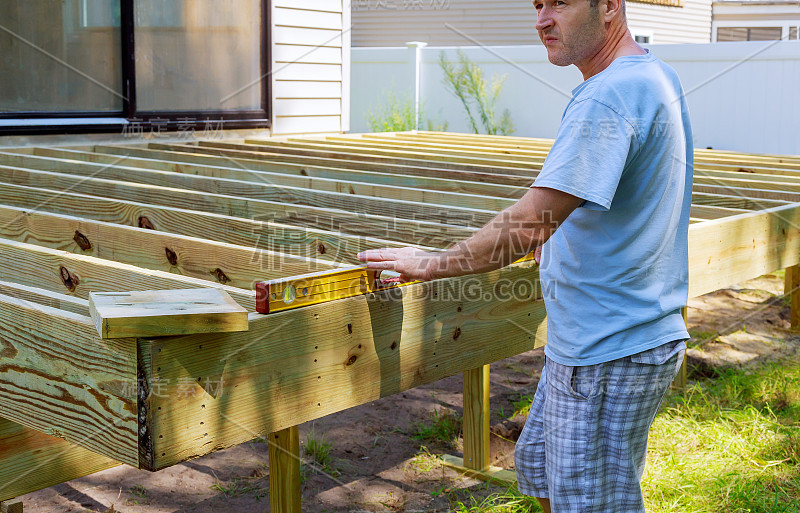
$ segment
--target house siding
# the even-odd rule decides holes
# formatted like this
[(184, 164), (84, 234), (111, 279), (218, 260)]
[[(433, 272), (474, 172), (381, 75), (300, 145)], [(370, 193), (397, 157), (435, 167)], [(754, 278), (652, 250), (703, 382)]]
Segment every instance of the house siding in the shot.
[[(354, 0), (352, 14), (353, 21), (352, 42), (354, 47), (392, 47), (403, 46), (410, 41), (421, 41), (433, 46), (524, 45), (541, 44), (535, 30), (536, 14), (528, 0), (497, 0), (490, 2), (475, 0)], [(704, 43), (710, 41), (711, 12), (711, 0), (685, 0), (683, 8), (628, 1), (627, 8), (629, 27), (652, 33), (652, 43)]]
[(271, 42), (272, 58), (272, 135), (302, 133), (343, 132), (349, 130), (349, 77), (350, 21), (349, 0), (272, 0), (272, 38)]

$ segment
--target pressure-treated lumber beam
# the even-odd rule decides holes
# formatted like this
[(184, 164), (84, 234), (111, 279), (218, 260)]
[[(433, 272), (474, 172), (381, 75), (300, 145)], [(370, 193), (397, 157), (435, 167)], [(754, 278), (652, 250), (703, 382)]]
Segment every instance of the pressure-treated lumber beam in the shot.
[(27, 302), (67, 311), (87, 317), (90, 315), (89, 308), (89, 304), (87, 300), (63, 294), (58, 293), (45, 289), (23, 285), (16, 283), (5, 281), (0, 281), (0, 294), (18, 299)]
[(270, 512), (275, 513), (301, 513), (301, 466), (299, 436), (298, 426), (293, 426), (268, 435), (268, 441), (270, 496)]
[[(543, 156), (552, 147), (553, 139), (537, 139), (513, 138), (491, 139), (471, 137), (466, 134), (425, 133), (427, 134), (394, 133), (392, 134), (357, 134), (342, 136), (322, 136), (316, 140), (343, 142), (361, 145), (383, 144), (392, 147), (421, 148), (429, 148), (429, 151), (442, 150), (465, 150), (489, 153), (502, 153), (519, 156)], [(757, 165), (761, 163), (767, 166), (779, 166), (785, 163), (797, 165), (800, 161), (796, 156), (753, 154), (702, 149), (698, 148), (695, 152), (698, 163), (733, 163), (737, 165), (744, 163)], [(297, 139), (293, 138), (289, 140), (312, 140), (312, 138)]]
[(691, 205), (690, 216), (696, 218), (705, 220), (726, 218), (735, 215), (752, 212), (749, 210), (734, 208), (698, 205)]
[(90, 318), (5, 296), (0, 296), (0, 320), (4, 328), (0, 346), (0, 410), (5, 418), (23, 425), (66, 440), (118, 461), (139, 467), (139, 432), (137, 420), (137, 369), (136, 342), (133, 338), (100, 342)]
[(792, 265), (785, 268), (784, 293), (790, 300), (790, 329), (794, 331), (800, 331), (800, 265)]
[[(17, 155), (0, 152), (0, 164), (7, 166), (123, 181), (256, 199), (286, 204), (339, 209), (357, 213), (386, 215), (434, 221), (442, 217), (442, 212), (447, 212), (450, 220), (462, 219), (464, 223), (479, 223), (508, 204), (509, 200), (491, 197), (362, 184), (351, 184), (348, 192), (341, 192), (293, 187), (278, 184), (264, 177), (249, 176), (247, 180), (196, 174), (186, 174), (129, 167), (120, 164), (110, 165), (69, 161), (36, 156)], [(365, 188), (368, 195), (359, 195), (355, 189), (356, 185)]]
[(87, 255), (146, 268), (220, 282), (234, 287), (252, 289), (254, 282), (297, 274), (336, 269), (338, 265), (322, 260), (306, 258), (249, 247), (228, 244), (130, 226), (124, 226), (71, 216), (41, 212), (31, 212), (24, 208), (0, 205), (0, 237), (83, 255)]
[(374, 137), (382, 134), (364, 134), (360, 137), (340, 136), (326, 136), (321, 140), (342, 143), (355, 144), (364, 147), (399, 148), (412, 148), (421, 150), (446, 154), (455, 151), (471, 155), (481, 154), (485, 156), (494, 155), (517, 157), (526, 157), (541, 160), (546, 157), (547, 151), (538, 149), (515, 149), (499, 148), (489, 144), (481, 146), (444, 142), (428, 138), (412, 139), (398, 137)]
[[(292, 147), (288, 145), (279, 146), (259, 141), (246, 140), (241, 142), (235, 142), (199, 141), (196, 146), (197, 150), (214, 148), (214, 149), (237, 150), (250, 152), (254, 155), (262, 154), (262, 158), (267, 158), (272, 160), (281, 155), (300, 157), (304, 159), (314, 158), (327, 159), (344, 159), (357, 163), (402, 166), (406, 168), (432, 168), (436, 170), (455, 172), (484, 173), (489, 175), (500, 174), (518, 176), (526, 176), (531, 166), (511, 165), (501, 162), (494, 162), (489, 159), (478, 161), (451, 162), (444, 160), (427, 160), (423, 158), (406, 158), (399, 156), (376, 155), (369, 152), (350, 152), (321, 147), (309, 148)], [(154, 142), (151, 147), (165, 149), (160, 145)], [(192, 145), (184, 145), (182, 151), (186, 151)], [(431, 176), (441, 176), (437, 173)]]
[[(745, 174), (738, 171), (706, 171), (698, 168), (696, 171), (696, 183), (704, 183), (708, 185), (733, 186), (744, 186), (751, 187), (746, 183), (728, 182), (727, 178), (735, 179), (744, 175), (749, 177), (763, 179), (780, 180), (781, 176), (754, 174)], [(530, 184), (530, 181), (538, 175), (537, 169), (541, 168), (540, 164), (533, 166), (531, 171), (523, 176), (517, 178), (519, 185), (508, 185), (512, 190), (507, 193), (497, 195), (508, 197), (519, 197)], [(493, 191), (487, 191), (473, 188), (470, 192), (480, 195), (491, 195)], [(769, 191), (771, 187), (761, 184), (755, 184), (752, 188), (762, 188)], [(800, 177), (794, 177), (786, 176), (782, 179), (789, 180), (795, 180), (800, 185)], [(500, 187), (500, 184), (485, 184), (485, 186), (490, 186)], [(759, 193), (758, 197), (771, 197), (763, 193)], [(709, 176), (704, 182), (703, 177), (707, 175)], [(724, 170), (728, 168), (717, 166)], [(457, 183), (464, 183), (460, 179)], [(454, 190), (450, 186), (448, 190)], [(517, 193), (512, 193), (516, 189)]]
[[(170, 145), (158, 143), (151, 143), (148, 148), (174, 151), (189, 155), (196, 153), (202, 155), (216, 155), (236, 159), (241, 158), (258, 159), (268, 162), (283, 162), (306, 163), (310, 165), (323, 165), (335, 167), (354, 168), (394, 174), (399, 173), (416, 176), (421, 176), (512, 185), (518, 185), (522, 182), (532, 182), (529, 172), (514, 168), (467, 165), (443, 167), (440, 162), (410, 162), (386, 158), (367, 159), (360, 155), (345, 155), (334, 152), (312, 152), (304, 150), (285, 150), (280, 153), (258, 145), (210, 141), (202, 141), (197, 145)], [(98, 147), (98, 151), (105, 151), (103, 147)]]
[(113, 292), (137, 290), (177, 289), (215, 287), (224, 289), (242, 306), (251, 311), (255, 310), (255, 292), (217, 284), (208, 281), (159, 271), (142, 269), (137, 267), (88, 256), (80, 255), (0, 238), (0, 250), (4, 258), (0, 259), (0, 280), (13, 282), (74, 295), (84, 299), (89, 299), (89, 292)]
[[(151, 396), (145, 406), (153, 433), (154, 468), (158, 469), (224, 447), (240, 443), (261, 434), (283, 430), (294, 425), (468, 370), (543, 345), (544, 307), (541, 301), (533, 301), (539, 294), (536, 269), (517, 265), (491, 273), (411, 285), (377, 293), (265, 315), (252, 314), (248, 334), (196, 335), (163, 339), (141, 340), (146, 376), (166, 384), (161, 397)], [(171, 393), (177, 383), (194, 382), (183, 394)]]
[(481, 470), (475, 470), (464, 465), (463, 458), (450, 455), (442, 455), (442, 464), (446, 467), (457, 471), (467, 477), (478, 479), (485, 482), (488, 482), (502, 486), (509, 487), (516, 483), (517, 480), (515, 472), (497, 467), (491, 466)]
[[(282, 164), (275, 167), (284, 172), (270, 172), (245, 168), (243, 163), (221, 162), (215, 166), (173, 162), (132, 157), (45, 148), (35, 148), (37, 157), (55, 160), (63, 165), (72, 160), (103, 165), (110, 165), (154, 171), (163, 171), (176, 173), (237, 180), (265, 184), (272, 184), (295, 188), (412, 201), (477, 208), (487, 208), (486, 198), (503, 198), (520, 197), (527, 189), (530, 179), (521, 187), (480, 183), (472, 183), (470, 191), (466, 190), (462, 181), (416, 176), (377, 173), (329, 168), (320, 168), (334, 176), (330, 177), (311, 175), (307, 167), (294, 164)], [(286, 172), (286, 167), (293, 168), (292, 173)], [(470, 201), (474, 194), (475, 199)]]
[[(796, 192), (777, 191), (747, 187), (739, 187), (723, 184), (706, 185), (702, 183), (695, 183), (693, 186), (693, 191), (699, 193), (709, 193), (728, 196), (739, 197), (744, 197), (755, 200), (762, 199), (780, 201), (790, 203), (800, 202), (800, 191)], [(763, 208), (769, 208), (769, 204)]]
[(452, 156), (423, 151), (381, 150), (374, 148), (366, 148), (353, 145), (310, 142), (278, 141), (267, 139), (250, 138), (245, 140), (245, 144), (258, 145), (273, 148), (279, 151), (297, 154), (303, 154), (307, 152), (311, 155), (318, 153), (328, 155), (335, 152), (352, 159), (361, 158), (374, 162), (378, 159), (396, 159), (397, 163), (412, 164), (436, 163), (435, 165), (448, 168), (453, 165), (494, 166), (509, 168), (529, 169), (532, 161), (516, 159), (512, 157), (492, 159), (481, 156), (468, 156), (462, 155)]
[[(529, 149), (549, 149), (553, 143), (553, 139), (541, 139), (500, 136), (489, 136), (473, 134), (464, 134), (425, 132), (419, 132), (415, 134), (396, 134), (397, 138), (415, 140), (434, 140), (451, 142), (455, 144), (478, 145), (489, 145), (495, 148), (514, 148), (522, 150)], [(713, 150), (695, 149), (695, 163), (702, 164), (748, 165), (765, 166), (765, 168), (776, 167), (783, 167), (784, 171), (800, 169), (794, 166), (800, 165), (796, 156), (782, 156), (762, 155), (733, 152), (726, 153)]]
[(490, 418), (489, 388), (490, 384), (489, 373), (489, 364), (473, 369), (468, 370), (463, 373), (463, 457), (464, 466), (470, 469), (482, 471), (490, 467), (490, 427), (489, 423)]
[(57, 437), (51, 436), (0, 417), (0, 500), (8, 500), (16, 497), (116, 466), (121, 463), (101, 455)]
[(726, 171), (703, 171), (694, 173), (694, 184), (737, 187), (768, 190), (773, 191), (800, 192), (800, 177), (795, 177), (753, 174), (748, 174)]
[[(354, 214), (343, 210), (297, 205), (287, 205), (282, 203), (166, 187), (162, 187), (96, 178), (79, 177), (66, 174), (0, 166), (0, 181), (11, 184), (70, 191), (109, 198), (191, 209), (252, 219), (259, 219), (327, 230), (333, 229), (347, 232), (354, 235), (373, 236), (382, 230), (392, 231), (403, 240), (416, 244), (443, 245), (472, 234), (476, 228), (420, 220), (402, 219), (389, 216), (366, 214)], [(447, 216), (444, 208), (443, 216)]]
[[(467, 148), (478, 150), (511, 152), (515, 154), (525, 154), (529, 151), (533, 154), (545, 153), (549, 151), (552, 145), (552, 139), (544, 140), (526, 141), (522, 139), (515, 142), (496, 139), (480, 140), (472, 138), (465, 138), (455, 134), (446, 136), (430, 134), (418, 135), (397, 133), (393, 137), (400, 141), (405, 141), (417, 144), (428, 144), (435, 142), (446, 147), (461, 149)], [(793, 165), (797, 162), (779, 157), (769, 160), (770, 158), (751, 160), (748, 154), (734, 153), (735, 157), (722, 160), (706, 156), (703, 149), (695, 149), (695, 172), (701, 172), (713, 169), (755, 173), (777, 174), (798, 177), (800, 173)], [(361, 137), (372, 139), (383, 134), (365, 134)], [(792, 164), (784, 167), (783, 162)]]
[(301, 147), (323, 147), (363, 153), (370, 151), (376, 155), (405, 156), (447, 161), (459, 161), (463, 159), (467, 162), (477, 159), (484, 164), (488, 158), (495, 158), (500, 165), (505, 165), (509, 162), (518, 163), (524, 163), (529, 166), (533, 164), (542, 164), (547, 152), (539, 151), (517, 151), (513, 152), (499, 150), (489, 151), (452, 147), (444, 147), (423, 143), (396, 143), (353, 138), (330, 137), (316, 139), (310, 138), (290, 138), (286, 144)]
[(0, 502), (0, 513), (24, 513), (23, 502), (14, 500), (10, 501), (4, 501)]
[(251, 145), (206, 141), (199, 145), (184, 145), (160, 143), (150, 143), (147, 148), (112, 145), (97, 145), (94, 151), (111, 155), (156, 158), (169, 161), (208, 165), (222, 165), (227, 167), (238, 164), (248, 169), (272, 170), (285, 164), (302, 165), (300, 172), (306, 171), (310, 177), (319, 166), (349, 171), (355, 169), (389, 176), (393, 179), (398, 175), (404, 176), (459, 180), (464, 182), (464, 192), (482, 193), (470, 189), (472, 183), (491, 183), (527, 187), (533, 182), (529, 176), (499, 174), (499, 170), (488, 170), (484, 168), (473, 170), (467, 166), (455, 170), (438, 168), (434, 166), (413, 166), (401, 165), (388, 162), (377, 163), (349, 160), (342, 156), (325, 158), (319, 157), (272, 153), (261, 150), (259, 146)]
[[(289, 254), (303, 258), (318, 259), (333, 262), (359, 263), (355, 255), (362, 250), (378, 247), (400, 247), (414, 244), (373, 237), (358, 237), (337, 232), (306, 228), (260, 220), (240, 218), (224, 215), (123, 200), (108, 199), (77, 193), (0, 183), (0, 203), (30, 211), (44, 210), (63, 215), (74, 215), (84, 219), (131, 226), (146, 227), (155, 231), (167, 232), (259, 249), (274, 251), (279, 254)], [(374, 235), (392, 236), (391, 226), (386, 226), (383, 232), (376, 226)], [(269, 261), (254, 263), (266, 266), (272, 265)], [(415, 245), (423, 249), (427, 247), (420, 245)]]
[[(672, 383), (672, 387), (679, 390), (682, 390), (686, 388), (688, 380), (687, 365), (686, 366), (687, 356), (684, 352), (683, 361), (679, 370), (677, 374)], [(685, 324), (687, 323), (688, 315), (688, 307), (684, 307), (680, 310)], [(688, 331), (688, 325), (687, 328)]]
[[(327, 137), (323, 140), (341, 143), (345, 141), (366, 148), (398, 148), (411, 149), (453, 155), (463, 154), (468, 155), (499, 155), (517, 159), (531, 159), (539, 169), (552, 145), (550, 144), (527, 148), (522, 147), (510, 148), (501, 148), (489, 142), (483, 147), (451, 142), (435, 142), (424, 138), (417, 140), (404, 139), (399, 136), (394, 141), (388, 138), (381, 139), (369, 138)], [(742, 166), (747, 166), (747, 172), (759, 171), (773, 175), (777, 172), (796, 177), (800, 175), (796, 166), (797, 162), (787, 158), (760, 158), (752, 159), (747, 155), (740, 154), (721, 158), (710, 156), (705, 156), (700, 150), (696, 150), (695, 169), (700, 173), (712, 169), (738, 171), (743, 171)], [(311, 139), (291, 139), (301, 141)]]
[(786, 201), (758, 198), (752, 198), (745, 196), (732, 196), (700, 192), (692, 192), (692, 204), (712, 206), (717, 206), (750, 210), (761, 210), (790, 204)]
[[(260, 211), (267, 215), (287, 215), (290, 209), (296, 209), (306, 215), (327, 216), (340, 222), (347, 222), (342, 214), (336, 210), (303, 205), (288, 206), (273, 200), (283, 199), (272, 194), (279, 187), (234, 180), (220, 179), (164, 172), (102, 166), (98, 164), (67, 164), (38, 157), (7, 155), (5, 160), (27, 165), (37, 164), (43, 167), (86, 173), (93, 170), (116, 180), (125, 179), (142, 182), (139, 189), (136, 183), (123, 183), (96, 178), (83, 178), (76, 184), (76, 178), (62, 172), (42, 171), (0, 166), (0, 179), (16, 184), (25, 179), (18, 174), (30, 173), (29, 180), (45, 181), (48, 186), (71, 185), (82, 192), (89, 190), (96, 194), (109, 195), (119, 188), (128, 188), (142, 195), (142, 186), (147, 186), (151, 197), (162, 191), (160, 187), (151, 187), (157, 184), (170, 189), (172, 199), (183, 198), (186, 203), (199, 202), (198, 195), (205, 199), (209, 197), (234, 209), (246, 211), (251, 203), (250, 211)], [(389, 220), (377, 213), (396, 215), (410, 219), (416, 218), (429, 220), (446, 219), (450, 226), (479, 227), (489, 221), (498, 210), (512, 204), (514, 200), (502, 199), (485, 199), (494, 210), (457, 208), (444, 205), (427, 205), (416, 202), (363, 197), (331, 193), (331, 201), (314, 199), (316, 192), (287, 188), (304, 197), (303, 201), (348, 209), (355, 209), (370, 219), (379, 219), (409, 227), (406, 233), (415, 231), (406, 220)], [(699, 204), (750, 209), (760, 209), (787, 203), (784, 201), (744, 196), (747, 190), (742, 190), (741, 195), (729, 196), (697, 192), (693, 194), (693, 202)], [(420, 220), (416, 233), (427, 234), (436, 233)], [(177, 192), (171, 186), (182, 186), (190, 189)], [(216, 191), (225, 195), (201, 194), (197, 191), (207, 192)], [(238, 197), (252, 198), (248, 202)], [(461, 231), (462, 238), (470, 234)], [(292, 196), (291, 201), (298, 201), (298, 197)], [(369, 234), (361, 228), (358, 233)], [(23, 172), (15, 174), (16, 169)]]
[(800, 206), (793, 204), (761, 211), (749, 213), (729, 219), (712, 220), (690, 226), (689, 231), (689, 297), (694, 297), (760, 276), (776, 270), (797, 265), (800, 260)]

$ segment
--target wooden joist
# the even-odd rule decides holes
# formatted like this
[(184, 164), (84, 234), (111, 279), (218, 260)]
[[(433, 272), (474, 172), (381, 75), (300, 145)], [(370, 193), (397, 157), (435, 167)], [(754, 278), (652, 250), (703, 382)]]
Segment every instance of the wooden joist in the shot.
[(224, 289), (241, 305), (251, 311), (255, 310), (255, 292), (214, 283), (208, 281), (159, 271), (143, 269), (135, 266), (89, 256), (80, 255), (0, 238), (0, 250), (4, 257), (0, 262), (0, 280), (17, 283), (33, 287), (38, 287), (76, 296), (88, 300), (90, 292), (116, 292), (120, 291), (217, 287)]
[(0, 485), (0, 501), (8, 500), (19, 496), (116, 466), (121, 464), (114, 460), (62, 439), (0, 417)]
[[(131, 226), (125, 226), (78, 217), (40, 212), (31, 212), (23, 208), (0, 205), (0, 237), (46, 247), (166, 272), (220, 282), (238, 288), (252, 288), (253, 283), (261, 280), (280, 277), (289, 274), (300, 274), (335, 269), (338, 265), (324, 260), (314, 259), (245, 246), (229, 244)], [(204, 229), (198, 226), (198, 232)]]
[(90, 318), (7, 296), (0, 295), (0, 321), (3, 327), (3, 335), (0, 339), (0, 409), (4, 418), (73, 443), (117, 461), (139, 466), (139, 430), (137, 400), (137, 363), (136, 340), (127, 338), (99, 342), (95, 328)]
[(689, 297), (694, 297), (800, 263), (800, 205), (794, 204), (745, 214), (733, 218), (712, 220), (692, 225), (689, 230)]
[[(238, 178), (213, 176), (219, 172), (209, 172), (205, 174), (186, 174), (124, 166), (65, 161), (43, 157), (19, 155), (0, 152), (0, 164), (12, 167), (69, 174), (174, 188), (296, 205), (341, 209), (356, 213), (391, 215), (407, 218), (434, 220), (443, 218), (446, 211), (451, 222), (461, 218), (468, 225), (473, 225), (490, 216), (492, 212), (507, 207), (508, 201), (503, 202), (491, 197), (459, 194), (410, 188), (399, 188), (356, 183), (351, 184), (349, 192), (330, 191), (319, 188), (300, 188), (275, 183), (267, 177), (242, 171), (227, 173)], [(366, 188), (367, 195), (359, 195), (356, 187)]]
[[(97, 178), (80, 177), (61, 173), (0, 166), (0, 182), (9, 184), (58, 190), (64, 189), (87, 195), (189, 209), (238, 217), (336, 231), (342, 230), (354, 235), (372, 236), (383, 228), (385, 233), (394, 232), (398, 238), (409, 243), (444, 247), (454, 240), (467, 237), (477, 229), (468, 226), (422, 220), (413, 220), (413, 213), (408, 210), (408, 219), (376, 214), (354, 213), (339, 209), (290, 204), (199, 191)], [(454, 222), (468, 221), (470, 214), (455, 215)], [(445, 219), (448, 211), (446, 207), (441, 207), (440, 211)]]
[[(44, 211), (75, 216), (85, 219), (138, 227), (158, 232), (166, 232), (271, 251), (281, 255), (288, 254), (313, 259), (321, 259), (327, 261), (357, 263), (356, 252), (377, 247), (400, 247), (414, 244), (375, 237), (360, 237), (337, 232), (305, 228), (263, 220), (251, 219), (131, 201), (104, 198), (71, 192), (0, 183), (0, 204), (12, 206), (27, 211)], [(261, 265), (271, 265), (271, 260), (260, 259)], [(220, 269), (225, 271), (231, 263), (223, 263)], [(382, 235), (391, 236), (388, 226)], [(431, 248), (423, 245), (418, 245), (420, 249)], [(377, 233), (381, 227), (375, 227)]]
[[(119, 164), (132, 167), (190, 174), (212, 174), (220, 177), (256, 180), (262, 175), (271, 182), (291, 186), (348, 193), (352, 190), (359, 194), (370, 194), (358, 184), (383, 185), (407, 189), (412, 188), (488, 196), (510, 197), (515, 190), (526, 190), (530, 180), (520, 180), (520, 187), (507, 186), (489, 183), (467, 182), (423, 176), (404, 174), (398, 169), (396, 173), (368, 171), (360, 168), (353, 169), (290, 163), (274, 163), (269, 161), (252, 159), (233, 159), (212, 155), (184, 154), (140, 147), (118, 147), (107, 145), (102, 148), (107, 153), (51, 148), (31, 148), (32, 154), (47, 157), (115, 165)], [(117, 147), (117, 154), (113, 153)]]

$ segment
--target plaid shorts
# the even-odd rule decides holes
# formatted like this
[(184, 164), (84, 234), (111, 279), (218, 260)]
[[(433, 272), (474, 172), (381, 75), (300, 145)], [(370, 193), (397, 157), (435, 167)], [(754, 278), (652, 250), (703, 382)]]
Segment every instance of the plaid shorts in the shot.
[(645, 464), (648, 432), (666, 392), (680, 368), (686, 347), (684, 340), (677, 340), (631, 356), (595, 365), (573, 367), (561, 365), (547, 358), (528, 418), (515, 450), (515, 463), (519, 489), (522, 494), (549, 499), (553, 513), (641, 513), (645, 512), (640, 484)]

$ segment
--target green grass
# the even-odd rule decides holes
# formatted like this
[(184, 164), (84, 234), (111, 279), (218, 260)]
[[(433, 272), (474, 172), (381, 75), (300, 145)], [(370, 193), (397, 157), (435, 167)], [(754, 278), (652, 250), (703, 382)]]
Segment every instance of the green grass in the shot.
[(514, 487), (504, 491), (493, 493), (484, 497), (477, 496), (473, 494), (458, 499), (457, 495), (462, 495), (455, 492), (450, 493), (450, 499), (449, 510), (455, 513), (536, 513), (542, 511), (536, 499), (522, 495)]
[(800, 360), (796, 359), (763, 366), (749, 371), (740, 369), (722, 371), (715, 377), (694, 385), (682, 393), (673, 393), (651, 429), (647, 469), (645, 473), (643, 486), (649, 513), (681, 512), (706, 513), (716, 512), (781, 513), (800, 513)]
[(441, 469), (442, 465), (441, 461), (436, 455), (432, 454), (428, 448), (424, 445), (419, 448), (418, 453), (408, 462), (407, 467), (421, 473), (427, 473), (432, 471)]
[(259, 479), (249, 478), (235, 478), (232, 482), (225, 484), (218, 481), (209, 487), (222, 493), (227, 496), (232, 497), (240, 496), (246, 494), (251, 494), (258, 500), (268, 495), (268, 484)]
[(720, 334), (715, 331), (703, 331), (693, 328), (688, 330), (690, 336), (693, 340), (691, 345), (697, 345), (717, 338)]
[(136, 496), (141, 498), (145, 498), (147, 495), (147, 489), (142, 485), (135, 485), (131, 487), (130, 488), (130, 493)]
[(420, 422), (415, 425), (411, 434), (412, 438), (425, 442), (438, 442), (451, 447), (455, 445), (461, 432), (461, 420), (456, 414), (449, 410), (434, 409), (427, 422)]
[(517, 401), (516, 400), (513, 404), (514, 411), (509, 418), (513, 418), (519, 415), (523, 415), (527, 417), (530, 411), (534, 396), (530, 394), (521, 394)]
[(333, 466), (333, 459), (331, 455), (332, 445), (324, 440), (324, 436), (317, 438), (316, 433), (312, 430), (307, 435), (304, 447), (304, 455), (312, 460), (315, 464), (316, 469), (335, 476), (341, 475), (339, 470)]

